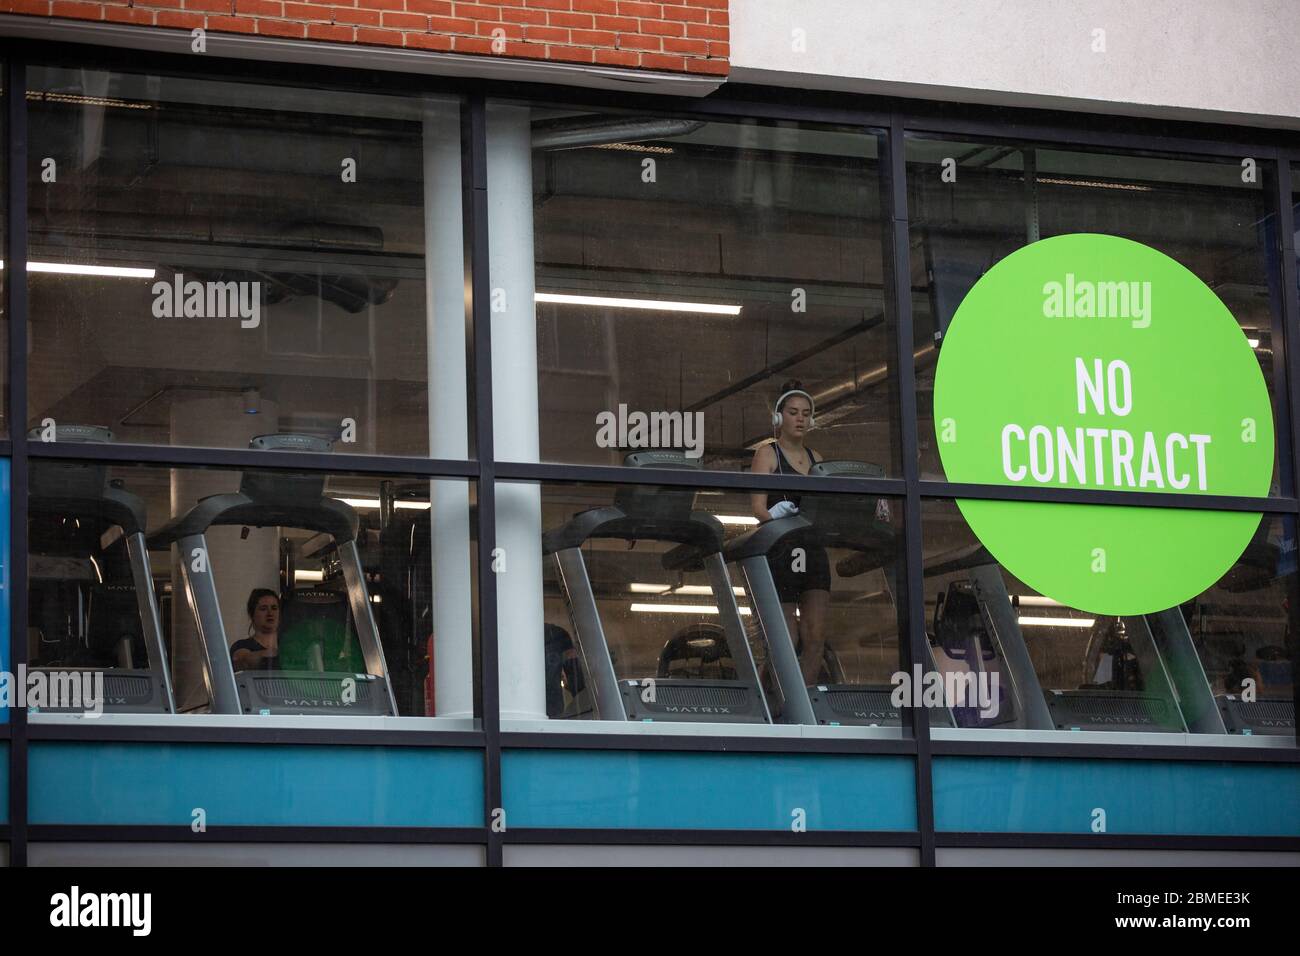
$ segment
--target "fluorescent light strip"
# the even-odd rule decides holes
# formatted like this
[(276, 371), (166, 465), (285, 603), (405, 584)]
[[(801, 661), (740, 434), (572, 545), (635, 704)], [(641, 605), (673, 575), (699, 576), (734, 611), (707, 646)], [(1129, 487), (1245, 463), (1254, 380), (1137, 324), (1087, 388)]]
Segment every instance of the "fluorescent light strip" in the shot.
[[(27, 262), (27, 271), (60, 274), (153, 279), (157, 271), (151, 268), (103, 266), (69, 263), (57, 263), (31, 261)], [(4, 263), (0, 260), (0, 269), (4, 269)]]
[(1260, 343), (1260, 339), (1256, 338), (1248, 338), (1248, 342), (1249, 346), (1253, 349), (1257, 349)]
[(318, 582), (323, 581), (323, 571), (317, 570), (295, 569), (294, 576), (296, 581), (314, 581)]
[(1051, 617), (1019, 616), (1018, 623), (1022, 626), (1040, 626), (1074, 628), (1088, 628), (1093, 626), (1095, 619), (1081, 618)]
[(536, 292), (535, 301), (539, 303), (567, 304), (650, 310), (699, 313), (735, 316), (740, 314), (742, 306), (719, 304), (627, 298), (590, 295), (582, 295)]
[[(709, 605), (655, 604), (645, 603), (633, 603), (629, 606), (631, 611), (645, 613), (678, 614), (714, 615), (719, 614), (718, 607)], [(749, 607), (741, 607), (738, 612), (743, 616), (747, 616), (751, 613)]]
[(37, 101), (52, 102), (90, 107), (106, 107), (142, 110), (149, 110), (154, 108), (154, 104), (142, 102), (134, 102), (113, 98), (49, 91), (35, 91), (29, 90), (26, 97), (30, 101)]
[(1033, 181), (1041, 183), (1080, 186), (1120, 190), (1139, 191), (1153, 191), (1153, 187), (1130, 183), (1087, 180), (1036, 176)]
[(718, 521), (725, 525), (733, 525), (750, 526), (759, 524), (759, 520), (755, 517), (751, 516), (737, 515), (715, 515)]
[[(354, 508), (367, 509), (380, 507), (379, 499), (358, 498), (338, 498), (342, 502)], [(394, 503), (397, 509), (414, 510), (428, 510), (431, 506), (430, 502), (407, 501), (398, 501)]]
[(1020, 606), (1033, 607), (1059, 607), (1063, 606), (1057, 601), (1048, 597), (1032, 595), (1022, 595), (1018, 597), (1017, 601)]
[[(632, 583), (629, 588), (632, 593), (655, 594), (663, 595), (670, 594), (709, 595), (713, 593), (711, 587), (702, 585), (682, 585), (675, 588), (667, 584), (641, 583)], [(744, 596), (745, 592), (742, 587), (732, 587), (733, 593), (738, 596)]]

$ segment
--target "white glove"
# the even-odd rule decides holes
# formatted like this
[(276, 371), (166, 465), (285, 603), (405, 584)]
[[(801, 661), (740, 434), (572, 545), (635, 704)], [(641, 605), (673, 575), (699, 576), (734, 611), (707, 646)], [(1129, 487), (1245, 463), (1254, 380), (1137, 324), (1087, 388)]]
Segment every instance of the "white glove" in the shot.
[(787, 500), (782, 500), (769, 509), (769, 513), (774, 520), (799, 514), (799, 509), (794, 503)]

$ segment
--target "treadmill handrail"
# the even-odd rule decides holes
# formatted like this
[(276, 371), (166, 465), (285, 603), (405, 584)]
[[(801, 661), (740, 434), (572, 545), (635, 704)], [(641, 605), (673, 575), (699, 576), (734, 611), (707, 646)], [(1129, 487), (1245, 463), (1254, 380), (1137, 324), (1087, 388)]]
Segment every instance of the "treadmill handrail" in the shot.
[(613, 505), (578, 513), (563, 525), (544, 533), (542, 541), (543, 554), (548, 555), (583, 545), (587, 540), (598, 539), (665, 541), (688, 545), (699, 549), (702, 555), (721, 552), (724, 533), (721, 522), (707, 512), (691, 511), (689, 518), (670, 520), (629, 514), (624, 508)]
[(72, 511), (87, 515), (100, 515), (113, 524), (120, 526), (124, 534), (144, 533), (146, 529), (146, 507), (144, 501), (136, 495), (117, 488), (107, 487), (97, 496), (34, 494), (29, 498), (29, 514), (46, 514)]
[(356, 540), (359, 528), (359, 517), (352, 507), (338, 499), (323, 497), (309, 504), (289, 505), (259, 501), (239, 492), (204, 497), (189, 511), (149, 536), (150, 549), (162, 549), (185, 537), (203, 533), (211, 526), (245, 525), (255, 527), (288, 527), (330, 534), (338, 545)]
[(814, 525), (801, 515), (797, 515), (769, 520), (727, 542), (723, 550), (727, 561), (737, 561), (750, 557), (769, 554), (787, 535), (812, 529)]

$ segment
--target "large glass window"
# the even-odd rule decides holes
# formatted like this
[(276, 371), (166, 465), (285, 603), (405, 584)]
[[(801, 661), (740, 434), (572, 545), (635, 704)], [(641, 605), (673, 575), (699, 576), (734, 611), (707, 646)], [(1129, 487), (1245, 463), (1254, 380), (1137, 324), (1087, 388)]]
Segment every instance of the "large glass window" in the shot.
[(281, 431), (332, 439), (338, 452), (466, 458), (466, 396), (458, 102), (207, 81), (169, 76), (33, 67), (30, 72), (30, 332), (29, 385), (31, 426), (86, 422), (110, 428), (121, 442), (245, 448), (246, 417), (257, 415), (261, 433)]
[[(5, 286), (4, 262), (0, 262), (0, 438), (10, 436), (9, 395), (9, 312)], [(8, 173), (9, 142), (7, 124), (7, 110), (0, 108), (0, 166), (0, 260), (9, 256), (8, 237)], [(0, 96), (3, 96), (6, 71), (0, 61)]]
[[(30, 666), (90, 691), (107, 715), (182, 713), (232, 716), (437, 717), (449, 728), (474, 726), (477, 648), (473, 548), (469, 527), (470, 487), (465, 481), (276, 471), (148, 467), (36, 458), (32, 460), (29, 505), (29, 617), (26, 639)], [(96, 430), (66, 427), (59, 440), (94, 440)], [(53, 699), (40, 709), (76, 713), (88, 708)]]
[[(1295, 164), (1291, 165), (1291, 176), (1293, 211), (1293, 224), (1295, 228), (1295, 238), (1300, 238), (1300, 165)], [(1294, 244), (1297, 251), (1297, 292), (1300, 293), (1300, 240)]]
[(773, 407), (792, 389), (805, 391), (815, 419), (807, 441), (822, 457), (871, 461), (891, 476), (898, 473), (897, 399), (891, 312), (885, 299), (885, 218), (881, 210), (880, 137), (865, 131), (789, 122), (729, 121), (498, 104), (489, 107), (488, 156), (492, 218), (490, 222), (498, 427), (497, 454), (504, 460), (618, 465), (627, 451), (663, 448), (683, 449), (709, 469), (746, 470), (759, 447), (774, 438)]
[[(924, 588), (929, 642), (935, 667), (949, 685), (960, 688), (970, 681), (992, 704), (981, 711), (959, 699), (941, 716), (940, 725), (997, 730), (1126, 731), (1165, 735), (1267, 736), (1270, 743), (1292, 744), (1295, 731), (1293, 688), (1297, 598), (1295, 519), (1289, 516), (1265, 515), (1244, 553), (1214, 587), (1184, 604), (1152, 614), (1116, 617), (1080, 611), (1039, 593), (1010, 575), (975, 537), (955, 502), (929, 499), (923, 505)], [(1032, 522), (1034, 510), (1062, 505), (1016, 504)]]
[[(767, 725), (821, 727), (834, 734), (845, 728), (874, 728), (867, 735), (899, 736), (900, 712), (889, 700), (898, 668), (902, 502), (868, 495), (733, 492), (681, 486), (510, 485), (498, 485), (498, 497), (513, 509), (540, 503), (541, 549), (503, 575), (501, 609), (503, 685), (518, 696), (502, 705), (522, 721), (531, 706), (535, 727), (554, 730), (588, 721), (614, 722), (621, 730), (751, 733)], [(855, 462), (830, 462), (818, 467), (828, 474), (854, 473)], [(680, 459), (637, 462), (658, 467), (680, 467)], [(789, 512), (764, 521), (782, 501)]]
[[(1270, 163), (1172, 159), (1130, 154), (1069, 151), (1013, 142), (958, 142), (914, 136), (906, 143), (917, 378), (921, 477), (945, 478), (936, 443), (933, 410), (934, 371), (942, 340), (959, 304), (977, 280), (1002, 258), (1038, 239), (1070, 233), (1104, 233), (1138, 241), (1171, 256), (1207, 284), (1236, 318), (1257, 357), (1271, 397), (1284, 398), (1281, 342), (1274, 342), (1283, 326), (1277, 257), (1279, 243), (1271, 211)], [(1282, 494), (1278, 469), (1276, 465), (1271, 494)], [(1288, 417), (1274, 413), (1279, 424)]]

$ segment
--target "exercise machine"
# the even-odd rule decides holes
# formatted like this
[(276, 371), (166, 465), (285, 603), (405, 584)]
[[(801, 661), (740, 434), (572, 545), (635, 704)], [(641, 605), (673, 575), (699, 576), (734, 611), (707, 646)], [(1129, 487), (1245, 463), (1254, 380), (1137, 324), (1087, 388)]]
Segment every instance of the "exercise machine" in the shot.
[[(722, 554), (724, 528), (714, 516), (694, 509), (695, 490), (677, 486), (620, 486), (613, 505), (581, 512), (560, 527), (543, 533), (543, 554), (555, 561), (561, 591), (574, 626), (576, 641), (595, 691), (597, 712), (601, 720), (673, 721), (739, 723), (767, 723), (771, 720)], [(617, 677), (583, 553), (583, 546), (594, 540), (625, 540), (631, 547), (640, 542), (657, 542), (675, 545), (661, 558), (662, 569), (672, 572), (706, 571), (736, 677), (732, 678)], [(700, 462), (675, 451), (643, 451), (626, 455), (624, 466), (699, 470)]]
[[(204, 653), (214, 714), (339, 714), (393, 716), (398, 714), (357, 546), (359, 518), (345, 502), (324, 495), (324, 475), (245, 472), (238, 492), (207, 497), (150, 538), (151, 547), (176, 547)], [(213, 526), (302, 529), (328, 536), (327, 557), (335, 565), (344, 587), (343, 592), (293, 591), (281, 597), (285, 620), (318, 632), (308, 637), (307, 666), (289, 670), (234, 671), (214, 577), (221, 572), (209, 556), (206, 533)], [(329, 452), (333, 443), (311, 436), (283, 434), (254, 437), (251, 448)], [(363, 670), (337, 668), (340, 661), (353, 662), (349, 642), (354, 640)], [(282, 638), (281, 658), (286, 657)]]
[[(858, 495), (802, 495), (800, 513), (768, 521), (728, 542), (724, 550), (725, 560), (740, 567), (768, 651), (768, 663), (777, 680), (782, 699), (781, 720), (786, 723), (873, 726), (901, 726), (901, 713), (892, 703), (893, 683), (845, 683), (833, 651), (827, 658), (822, 671), (836, 683), (806, 685), (770, 565), (770, 555), (780, 553), (793, 539), (804, 545), (847, 550), (849, 554), (836, 563), (836, 573), (843, 579), (883, 568), (892, 593), (896, 594), (896, 570), (897, 538), (891, 524), (880, 514), (882, 503), (866, 509)], [(857, 461), (822, 461), (811, 467), (811, 476), (875, 478), (884, 476), (880, 466)], [(944, 708), (942, 717), (951, 724), (951, 715)]]
[[(1056, 637), (1044, 635), (1040, 665), (1036, 667), (1022, 627), (1020, 598), (1009, 595), (1000, 566), (981, 544), (927, 560), (925, 576), (951, 575), (936, 607), (936, 648), (966, 647), (954, 656), (978, 667), (993, 661), (1012, 690), (1004, 706), (1014, 709), (1012, 718), (976, 724), (1030, 729), (1095, 730), (1183, 733), (1189, 730), (1180, 705), (1202, 697), (1198, 713), (1213, 711), (1205, 678), (1177, 611), (1144, 617), (1093, 617), (1081, 657), (1052, 645), (1078, 629), (1063, 622)], [(969, 623), (962, 628), (972, 637), (958, 642), (952, 638), (958, 629), (940, 624), (958, 614)], [(1053, 666), (1049, 656), (1054, 653), (1061, 662)], [(1202, 732), (1216, 732), (1212, 722)]]
[[(143, 500), (124, 489), (123, 483), (109, 478), (106, 464), (57, 461), (36, 458), (30, 463), (29, 530), (29, 658), (31, 671), (103, 673), (103, 710), (114, 713), (174, 713), (175, 707), (167, 656), (146, 548), (146, 507)], [(59, 443), (110, 443), (114, 436), (106, 427), (56, 424), (54, 438)], [(58, 707), (45, 712), (80, 713), (84, 708)], [(27, 436), (33, 441), (42, 439), (42, 429), (33, 429)]]

